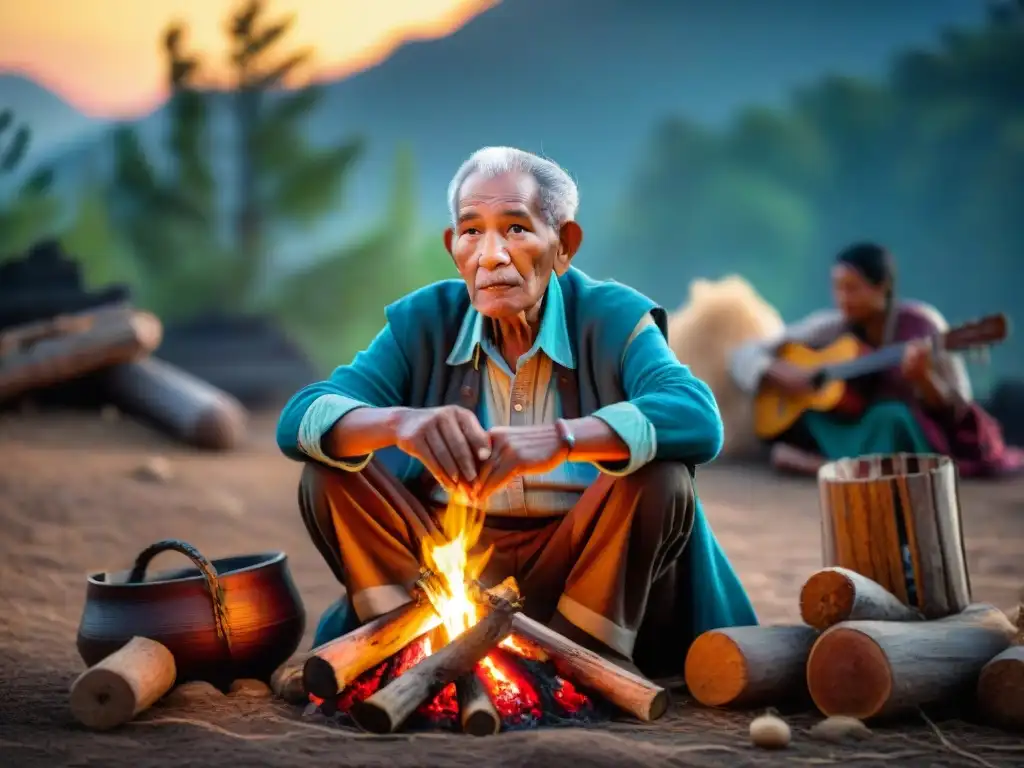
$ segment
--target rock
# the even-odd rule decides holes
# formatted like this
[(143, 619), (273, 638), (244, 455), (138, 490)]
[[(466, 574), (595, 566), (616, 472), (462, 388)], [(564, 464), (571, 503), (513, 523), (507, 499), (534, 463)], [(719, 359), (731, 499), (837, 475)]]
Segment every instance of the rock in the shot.
[(225, 698), (223, 693), (211, 684), (203, 681), (195, 681), (181, 684), (177, 686), (165, 697), (164, 702), (169, 706), (186, 708), (198, 705), (214, 703)]
[(749, 730), (751, 741), (756, 746), (767, 749), (780, 749), (785, 748), (789, 745), (791, 737), (791, 731), (787, 723), (775, 715), (768, 714), (757, 717), (751, 722)]
[(159, 456), (154, 456), (147, 459), (134, 470), (133, 475), (136, 479), (147, 482), (164, 483), (172, 479), (174, 474), (173, 469), (170, 463), (166, 458)]
[(269, 698), (272, 694), (271, 689), (264, 682), (254, 679), (237, 679), (231, 685), (229, 691), (229, 696), (249, 698)]
[(859, 740), (868, 739), (873, 735), (871, 731), (863, 722), (856, 718), (845, 716), (832, 716), (814, 725), (809, 731), (810, 738), (835, 743), (839, 743), (848, 740)]

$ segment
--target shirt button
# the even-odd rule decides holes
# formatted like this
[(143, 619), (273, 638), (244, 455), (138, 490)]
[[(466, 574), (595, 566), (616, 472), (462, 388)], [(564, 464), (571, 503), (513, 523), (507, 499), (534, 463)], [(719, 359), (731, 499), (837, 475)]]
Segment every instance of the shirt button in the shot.
[(521, 412), (523, 409), (523, 405), (520, 403), (515, 403), (513, 407), (516, 412)]

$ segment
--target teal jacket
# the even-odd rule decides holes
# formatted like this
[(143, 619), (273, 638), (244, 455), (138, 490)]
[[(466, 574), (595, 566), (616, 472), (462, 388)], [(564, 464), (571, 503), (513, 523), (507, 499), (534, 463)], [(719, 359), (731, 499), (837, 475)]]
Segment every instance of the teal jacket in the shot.
[[(714, 459), (722, 445), (722, 420), (709, 388), (675, 359), (667, 345), (631, 344), (624, 358), (630, 336), (643, 316), (649, 313), (663, 334), (667, 334), (665, 310), (631, 288), (612, 281), (595, 281), (573, 267), (559, 279), (575, 365), (575, 397), (581, 417), (591, 414), (604, 406), (628, 400), (653, 424), (656, 437), (655, 460), (682, 462), (693, 468)], [(375, 350), (375, 345), (357, 355), (352, 364), (337, 368), (327, 380), (304, 387), (283, 408), (276, 437), (283, 453), (296, 460), (309, 460), (299, 447), (299, 427), (309, 406), (324, 394), (340, 395), (375, 407), (405, 406), (418, 408), (461, 403), (474, 362), (452, 366), (446, 362), (455, 344), (470, 301), (462, 280), (447, 280), (424, 287), (385, 308), (390, 335), (398, 345), (385, 360)], [(735, 572), (713, 534), (698, 500), (696, 517), (684, 560), (689, 563), (691, 592), (689, 622), (694, 637), (713, 628), (757, 624), (753, 608)], [(424, 470), (421, 463), (394, 447), (378, 452), (377, 457), (405, 484), (417, 480)]]

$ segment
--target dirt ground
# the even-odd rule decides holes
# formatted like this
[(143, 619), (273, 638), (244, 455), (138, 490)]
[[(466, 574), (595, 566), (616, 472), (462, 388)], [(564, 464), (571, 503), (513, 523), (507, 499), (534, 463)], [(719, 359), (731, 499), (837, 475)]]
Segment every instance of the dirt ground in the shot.
[[(897, 728), (876, 729), (872, 739), (850, 746), (823, 745), (808, 738), (805, 730), (817, 720), (810, 713), (791, 717), (795, 740), (786, 752), (771, 753), (751, 748), (746, 734), (751, 715), (709, 712), (679, 698), (669, 715), (650, 726), (621, 722), (594, 729), (560, 729), (514, 733), (485, 739), (436, 734), (374, 738), (325, 725), (280, 702), (220, 697), (186, 707), (162, 703), (125, 728), (109, 734), (92, 734), (74, 725), (67, 704), (68, 686), (83, 666), (74, 646), (87, 573), (128, 567), (137, 552), (156, 540), (171, 537), (188, 540), (211, 558), (270, 549), (285, 549), (310, 616), (305, 648), (319, 612), (334, 598), (337, 588), (306, 536), (293, 502), (299, 466), (280, 457), (273, 444), (272, 416), (256, 418), (247, 447), (229, 455), (213, 457), (184, 450), (144, 427), (127, 421), (111, 422), (92, 414), (0, 416), (0, 765), (21, 768), (33, 766), (126, 767), (247, 765), (446, 766), (529, 765), (572, 761), (576, 766), (833, 764), (870, 765), (899, 761), (907, 764), (1008, 766), (1024, 764), (1024, 744), (1019, 737), (959, 721), (913, 722)], [(820, 564), (817, 496), (813, 481), (776, 479), (763, 470), (723, 466), (706, 467), (699, 475), (699, 489), (715, 532), (739, 571), (764, 623), (797, 619), (797, 598), (802, 580)], [(1024, 482), (994, 484), (968, 483), (963, 490), (967, 545), (975, 597), (1009, 609), (1024, 581)], [(139, 465), (154, 454), (168, 459), (174, 475), (165, 482), (146, 482), (133, 476)]]

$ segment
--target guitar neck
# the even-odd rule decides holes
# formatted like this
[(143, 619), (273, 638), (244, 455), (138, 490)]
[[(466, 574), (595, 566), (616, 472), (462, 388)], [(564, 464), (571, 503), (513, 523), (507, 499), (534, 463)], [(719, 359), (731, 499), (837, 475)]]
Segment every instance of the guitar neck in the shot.
[(907, 343), (903, 342), (887, 346), (879, 350), (846, 362), (833, 365), (826, 366), (820, 371), (827, 380), (850, 380), (880, 372), (900, 365)]

